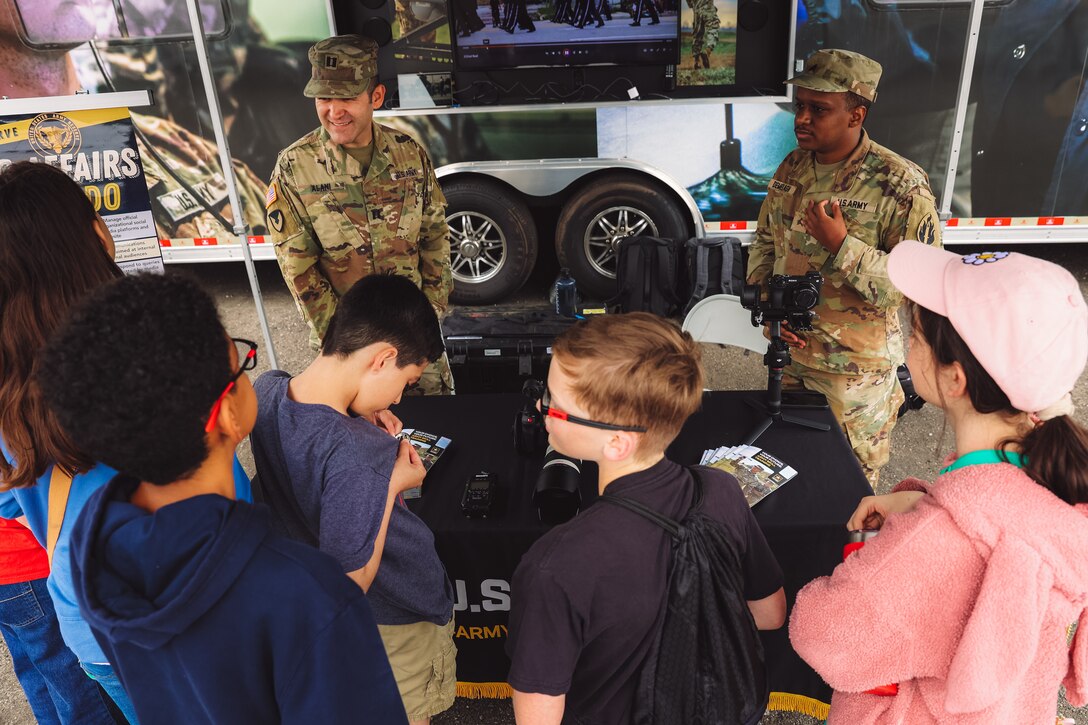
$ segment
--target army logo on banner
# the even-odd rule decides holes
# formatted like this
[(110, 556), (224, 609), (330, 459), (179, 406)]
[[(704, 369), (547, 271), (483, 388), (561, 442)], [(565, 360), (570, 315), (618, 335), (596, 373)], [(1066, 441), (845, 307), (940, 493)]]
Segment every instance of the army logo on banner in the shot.
[(54, 113), (46, 113), (34, 117), (29, 124), (28, 133), (28, 139), (30, 144), (40, 157), (57, 156), (63, 154), (77, 154), (82, 144), (82, 136), (76, 124), (62, 114)]

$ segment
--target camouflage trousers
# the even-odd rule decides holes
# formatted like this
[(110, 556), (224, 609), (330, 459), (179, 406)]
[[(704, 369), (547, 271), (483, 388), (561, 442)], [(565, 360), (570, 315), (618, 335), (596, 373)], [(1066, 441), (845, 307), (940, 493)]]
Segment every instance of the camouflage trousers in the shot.
[(444, 352), (441, 357), (424, 370), (417, 385), (406, 391), (407, 395), (455, 395), (455, 385), (447, 356)]
[(879, 479), (879, 469), (889, 461), (891, 440), (890, 435), (896, 421), (898, 410), (905, 398), (894, 368), (882, 371), (847, 374), (825, 372), (794, 363), (784, 370), (783, 390), (804, 389), (821, 393), (827, 397), (831, 410), (846, 436), (868, 480), (875, 490)]
[(713, 54), (719, 38), (720, 21), (712, 3), (708, 9), (697, 9), (693, 20), (692, 41), (692, 55), (697, 56), (702, 53)]

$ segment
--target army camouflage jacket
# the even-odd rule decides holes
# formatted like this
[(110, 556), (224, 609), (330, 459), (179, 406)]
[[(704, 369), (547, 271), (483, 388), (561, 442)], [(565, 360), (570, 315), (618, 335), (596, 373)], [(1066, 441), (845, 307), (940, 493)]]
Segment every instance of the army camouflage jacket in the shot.
[(330, 140), (324, 129), (315, 130), (280, 153), (265, 199), (267, 224), (281, 271), (311, 329), (311, 346), (319, 346), (340, 296), (362, 277), (375, 273), (397, 273), (414, 280), (438, 310), (445, 309), (451, 288), (449, 232), (445, 219), (446, 203), (425, 150), (411, 137), (374, 122), (374, 155), (365, 180), (361, 179), (361, 164)]
[[(154, 154), (146, 147), (141, 137), (137, 135), (137, 144), (152, 204), (154, 218), (160, 239), (185, 240), (196, 238), (217, 238), (221, 244), (236, 243), (227, 188), (216, 146), (167, 119), (133, 113), (132, 120), (154, 149)], [(262, 213), (264, 184), (245, 164), (235, 161), (235, 174), (240, 202), (252, 235), (265, 235), (265, 219)]]
[(940, 246), (941, 228), (927, 176), (920, 167), (872, 141), (864, 130), (861, 142), (834, 176), (831, 199), (839, 201), (847, 226), (847, 238), (835, 256), (805, 232), (802, 226), (803, 214), (812, 199), (808, 191), (816, 182), (814, 153), (797, 149), (784, 159), (769, 184), (767, 196), (760, 211), (755, 241), (749, 249), (748, 283), (763, 283), (773, 274), (801, 275), (815, 270), (825, 277), (811, 332), (797, 333), (808, 345), (790, 351), (794, 361), (814, 369), (842, 373), (883, 372), (904, 362), (903, 340), (897, 313), (903, 297), (887, 276), (887, 254), (900, 240), (911, 239)]

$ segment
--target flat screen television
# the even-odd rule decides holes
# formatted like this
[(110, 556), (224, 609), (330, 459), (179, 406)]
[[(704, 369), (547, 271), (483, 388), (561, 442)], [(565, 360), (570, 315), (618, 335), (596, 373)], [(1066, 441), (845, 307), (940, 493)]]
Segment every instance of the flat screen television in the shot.
[(679, 36), (679, 0), (448, 0), (456, 69), (463, 71), (484, 71), (502, 69), (559, 66), (583, 67), (598, 65), (629, 66), (667, 66), (676, 62)]
[(762, 98), (781, 101), (787, 95), (784, 82), (791, 72), (791, 40), (797, 0), (448, 0), (453, 48), (453, 104), (472, 107), (550, 103), (594, 103), (636, 100)]

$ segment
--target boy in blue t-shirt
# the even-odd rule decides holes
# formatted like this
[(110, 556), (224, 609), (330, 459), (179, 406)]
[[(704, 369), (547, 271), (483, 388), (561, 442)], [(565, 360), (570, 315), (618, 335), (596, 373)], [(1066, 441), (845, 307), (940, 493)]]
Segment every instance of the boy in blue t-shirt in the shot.
[(372, 274), (359, 281), (342, 296), (324, 338), (320, 356), (295, 378), (282, 371), (265, 372), (256, 382), (260, 413), (251, 438), (257, 470), (255, 494), (273, 508), (273, 526), (282, 533), (320, 548), (339, 562), (343, 571), (367, 593), (411, 723), (423, 723), (453, 705), (456, 687), (452, 588), (435, 550), (433, 534), (405, 505), (401, 493), (422, 483), (425, 470), (411, 443), (395, 439), (401, 423), (388, 409), (444, 350), (437, 316), (424, 294), (405, 277)]
[(77, 447), (120, 473), (91, 496), (71, 532), (73, 578), (80, 609), (132, 700), (140, 723), (239, 722), (406, 723), (406, 717), (366, 599), (328, 556), (272, 533), (266, 508), (235, 500), (234, 451), (256, 421), (256, 396), (245, 372), (256, 364), (256, 344), (227, 337), (211, 299), (192, 282), (173, 276), (142, 275), (109, 282), (80, 305), (43, 351), (39, 380), (45, 399)]

